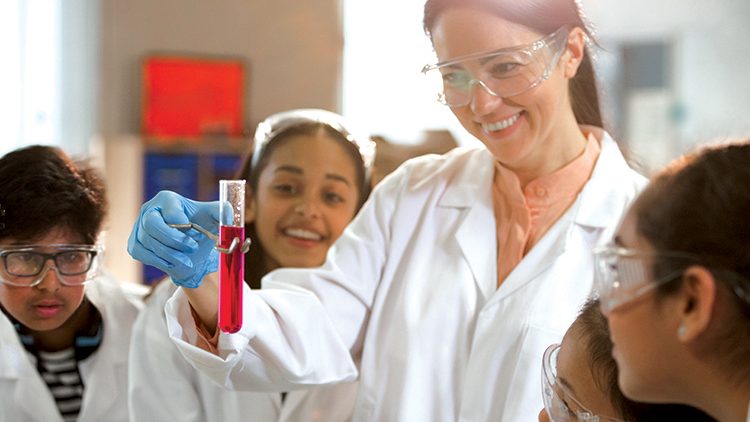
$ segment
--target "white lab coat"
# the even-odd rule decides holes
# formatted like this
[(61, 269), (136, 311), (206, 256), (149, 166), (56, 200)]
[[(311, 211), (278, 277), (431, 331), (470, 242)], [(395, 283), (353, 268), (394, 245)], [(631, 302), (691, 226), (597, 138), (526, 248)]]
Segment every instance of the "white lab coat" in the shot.
[(353, 357), (362, 359), (359, 368), (360, 387), (354, 421), (534, 421), (541, 406), (541, 356), (549, 343), (559, 342), (592, 289), (593, 273), (591, 247), (609, 240), (622, 214), (646, 180), (628, 167), (613, 139), (599, 129), (589, 128), (601, 142), (602, 149), (589, 181), (569, 210), (558, 220), (497, 289), (497, 246), (492, 194), (494, 158), (485, 148), (460, 148), (441, 156), (420, 157), (409, 161), (378, 185), (367, 203), (329, 252), (325, 265), (318, 269), (282, 269), (265, 276), (262, 291), (244, 290), (244, 327), (236, 334), (219, 336), (219, 357), (194, 347), (195, 331), (184, 294), (180, 289), (167, 304), (169, 334), (189, 362), (218, 382), (240, 390), (350, 380), (358, 375)]
[[(141, 299), (143, 291), (123, 285), (103, 274), (87, 284), (85, 294), (101, 313), (104, 326), (104, 335), (98, 350), (80, 364), (79, 368), (85, 387), (81, 410), (78, 418), (79, 422), (128, 422), (127, 391), (128, 349), (132, 325), (142, 304)], [(21, 343), (16, 331), (9, 319), (0, 312), (0, 422), (54, 422), (63, 420), (47, 387)]]
[(164, 305), (177, 288), (168, 279), (155, 287), (133, 328), (131, 350), (129, 406), (132, 422), (214, 422), (235, 421), (272, 422), (347, 421), (351, 419), (356, 392), (356, 383), (348, 383), (322, 387), (310, 390), (289, 391), (282, 406), (279, 393), (230, 391), (214, 382), (204, 374), (197, 371), (185, 361), (168, 337), (164, 314)]

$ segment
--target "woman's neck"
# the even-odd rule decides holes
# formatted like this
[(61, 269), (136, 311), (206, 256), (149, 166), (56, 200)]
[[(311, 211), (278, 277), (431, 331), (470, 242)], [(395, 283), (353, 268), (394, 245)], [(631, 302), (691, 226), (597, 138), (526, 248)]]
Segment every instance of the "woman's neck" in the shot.
[(543, 144), (538, 146), (534, 157), (530, 157), (527, 168), (523, 166), (509, 167), (516, 175), (523, 189), (531, 182), (541, 177), (556, 171), (578, 158), (585, 150), (587, 143), (587, 137), (581, 130), (573, 115), (571, 110), (569, 115), (562, 119), (565, 123), (557, 126), (546, 135), (546, 139)]

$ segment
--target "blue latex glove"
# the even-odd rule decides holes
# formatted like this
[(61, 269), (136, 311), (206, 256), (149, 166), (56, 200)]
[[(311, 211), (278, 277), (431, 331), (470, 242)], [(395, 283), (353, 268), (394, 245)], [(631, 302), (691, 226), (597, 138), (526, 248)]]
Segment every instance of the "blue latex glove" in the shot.
[(219, 232), (219, 202), (200, 202), (191, 200), (171, 191), (161, 191), (150, 200), (143, 205), (128, 240), (128, 252), (135, 259), (147, 265), (153, 266), (167, 273), (175, 284), (189, 288), (197, 288), (206, 274), (217, 271), (219, 258), (214, 241), (196, 230), (183, 231), (168, 226), (168, 224), (179, 224), (196, 223), (214, 234)]

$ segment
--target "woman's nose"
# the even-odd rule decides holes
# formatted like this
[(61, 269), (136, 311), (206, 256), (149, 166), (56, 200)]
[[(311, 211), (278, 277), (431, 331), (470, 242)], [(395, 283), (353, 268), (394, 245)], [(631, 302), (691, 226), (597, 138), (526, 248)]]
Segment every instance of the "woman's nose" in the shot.
[(471, 87), (471, 96), (470, 107), (475, 116), (481, 116), (489, 114), (502, 102), (502, 98), (497, 96), (488, 89), (482, 81), (478, 81)]

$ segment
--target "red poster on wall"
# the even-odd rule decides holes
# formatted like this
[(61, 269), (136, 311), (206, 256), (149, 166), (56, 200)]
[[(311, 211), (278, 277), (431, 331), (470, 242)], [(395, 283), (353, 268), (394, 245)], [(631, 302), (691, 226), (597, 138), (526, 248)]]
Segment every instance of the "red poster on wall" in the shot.
[(145, 135), (158, 138), (197, 138), (209, 136), (240, 136), (243, 130), (244, 65), (241, 60), (223, 59), (211, 59), (175, 56), (153, 56), (146, 59), (143, 66), (144, 92), (143, 99), (143, 130)]

